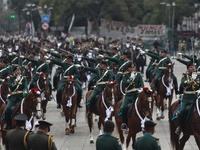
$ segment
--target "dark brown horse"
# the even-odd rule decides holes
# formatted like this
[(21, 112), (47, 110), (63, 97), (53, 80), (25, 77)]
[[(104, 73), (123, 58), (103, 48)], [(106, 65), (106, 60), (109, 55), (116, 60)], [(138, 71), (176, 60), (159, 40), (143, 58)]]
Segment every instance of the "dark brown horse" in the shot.
[[(11, 115), (12, 120), (11, 124), (9, 128), (11, 129), (15, 128), (16, 124), (15, 125), (14, 117), (18, 114), (26, 114), (28, 118), (27, 127), (29, 129), (33, 128), (34, 122), (34, 117), (37, 117), (35, 118), (40, 119), (42, 115), (41, 108), (41, 97), (40, 93), (37, 88), (34, 88), (30, 90), (29, 93), (26, 98), (24, 98), (20, 104), (16, 106), (12, 113), (12, 117)], [(0, 110), (0, 114), (2, 115), (6, 107), (6, 104), (3, 104)], [(2, 137), (3, 142), (4, 144), (4, 140), (6, 132), (2, 130)], [(3, 119), (1, 122), (1, 129), (3, 129), (5, 122)]]
[(187, 118), (184, 123), (182, 127), (182, 131), (183, 135), (180, 140), (180, 136), (176, 134), (175, 135), (175, 131), (178, 126), (178, 124), (179, 118), (176, 118), (174, 115), (179, 107), (180, 106), (179, 101), (174, 102), (170, 107), (169, 110), (169, 117), (170, 133), (170, 137), (172, 148), (178, 150), (183, 150), (185, 145), (185, 144), (190, 137), (190, 135), (193, 135), (195, 139), (197, 145), (200, 150), (200, 130), (199, 126), (200, 122), (200, 112), (199, 108), (200, 106), (199, 101), (199, 97), (193, 104), (193, 106), (191, 110), (189, 110), (190, 112), (189, 119), (188, 117), (187, 119), (188, 115), (187, 113), (184, 118)]
[[(128, 124), (127, 124), (129, 129), (128, 131), (128, 135), (126, 141), (126, 145), (124, 144), (125, 140), (124, 137), (123, 132), (121, 129), (122, 119), (121, 115), (119, 115), (121, 104), (122, 106), (122, 100), (121, 100), (116, 104), (114, 109), (114, 113), (116, 124), (117, 129), (120, 136), (120, 140), (123, 145), (123, 148), (128, 148), (131, 139), (132, 137), (132, 146), (134, 150), (134, 147), (136, 135), (138, 132), (142, 131), (142, 129), (141, 125), (143, 125), (146, 118), (152, 119), (153, 107), (152, 91), (150, 90), (146, 87), (144, 87), (142, 91), (139, 95), (135, 102), (131, 108), (131, 109), (128, 120)], [(143, 122), (143, 124), (140, 123)]]
[[(111, 118), (113, 114), (116, 97), (115, 95), (116, 91), (115, 91), (116, 89), (113, 81), (109, 81), (104, 83), (105, 84), (105, 88), (103, 92), (101, 93), (100, 94), (96, 103), (95, 108), (93, 108), (93, 112), (94, 114), (99, 116), (98, 127), (100, 136), (102, 133), (102, 128), (105, 120), (110, 119), (112, 119)], [(93, 114), (92, 117), (89, 118), (87, 117), (88, 124), (90, 132), (90, 143), (94, 143), (93, 136)], [(87, 92), (86, 96), (86, 100), (88, 100), (89, 96), (91, 95), (93, 91), (91, 90)], [(86, 106), (86, 115), (90, 107)], [(87, 101), (86, 102), (87, 104)]]
[(158, 94), (156, 98), (155, 97), (157, 110), (156, 114), (156, 118), (157, 120), (164, 119), (165, 115), (164, 117), (165, 101), (165, 99), (168, 100), (168, 107), (172, 105), (171, 104), (173, 97), (173, 90), (174, 92), (173, 87), (174, 89), (173, 80), (173, 68), (174, 64), (173, 64), (169, 63), (171, 64), (166, 64), (166, 68), (165, 66), (163, 77), (162, 75), (161, 79), (158, 89)]
[(8, 83), (8, 79), (6, 79), (1, 83), (0, 88), (0, 108), (4, 103), (5, 105), (9, 92)]
[(46, 118), (46, 110), (47, 104), (49, 100), (50, 93), (50, 89), (48, 83), (48, 78), (42, 71), (39, 76), (39, 79), (37, 81), (37, 88), (40, 90), (42, 99), (42, 112), (43, 114), (42, 119), (45, 120)]
[(65, 134), (68, 135), (75, 132), (76, 121), (77, 105), (77, 95), (76, 90), (74, 84), (74, 80), (69, 78), (65, 80), (67, 81), (66, 82), (64, 90), (62, 96), (62, 101), (61, 101), (63, 108), (64, 115), (65, 117), (66, 125)]

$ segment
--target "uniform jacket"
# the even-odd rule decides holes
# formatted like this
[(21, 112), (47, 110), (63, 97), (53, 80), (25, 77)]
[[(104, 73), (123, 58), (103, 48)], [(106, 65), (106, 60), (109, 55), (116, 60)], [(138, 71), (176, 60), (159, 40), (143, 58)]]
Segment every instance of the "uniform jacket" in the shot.
[(161, 150), (160, 144), (159, 143), (159, 139), (154, 137), (149, 133), (145, 133), (144, 136), (141, 137), (137, 139), (137, 140), (134, 147), (135, 149), (136, 150)]
[[(182, 77), (180, 86), (184, 88), (182, 99), (183, 102), (191, 103), (195, 102), (193, 101), (196, 100), (197, 97), (195, 91), (198, 89), (199, 89), (199, 82), (198, 80), (193, 82), (191, 81), (193, 81), (192, 77), (192, 73), (187, 72), (183, 74), (183, 77)], [(193, 91), (195, 93), (191, 94), (193, 93), (188, 93), (186, 92), (191, 92)]]
[(25, 146), (24, 145), (24, 137), (27, 131), (26, 130), (21, 128), (22, 127), (15, 127), (17, 128), (8, 131), (5, 138), (6, 150), (27, 150)]
[(122, 150), (121, 145), (118, 138), (114, 137), (109, 133), (104, 133), (104, 134), (99, 136), (96, 141), (96, 150)]
[[(52, 141), (52, 137), (50, 135), (46, 134), (41, 131), (37, 131), (36, 133), (32, 134), (31, 134), (27, 137), (27, 141), (28, 147), (32, 150), (57, 150), (57, 149), (54, 142)], [(48, 146), (49, 144), (49, 148)]]

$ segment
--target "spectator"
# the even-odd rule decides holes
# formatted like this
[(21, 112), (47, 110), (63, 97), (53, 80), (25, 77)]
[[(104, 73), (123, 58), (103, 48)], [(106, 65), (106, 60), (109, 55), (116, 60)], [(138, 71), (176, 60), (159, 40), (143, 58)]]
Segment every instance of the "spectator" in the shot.
[(53, 143), (53, 139), (51, 135), (47, 134), (50, 130), (50, 127), (52, 124), (48, 122), (44, 121), (39, 121), (39, 130), (34, 134), (29, 135), (27, 139), (28, 146), (29, 146), (31, 150), (57, 150), (57, 149), (54, 142)]
[(161, 150), (160, 144), (159, 143), (159, 139), (152, 136), (154, 134), (155, 130), (156, 123), (155, 123), (152, 121), (146, 121), (145, 124), (145, 132), (143, 136), (138, 138), (135, 144), (135, 150)]
[(106, 122), (105, 120), (104, 127), (104, 134), (99, 136), (96, 141), (96, 150), (120, 150), (122, 149), (121, 146), (119, 139), (113, 136), (112, 137), (112, 133), (114, 130), (115, 125), (114, 125), (113, 121), (109, 120), (107, 120)]

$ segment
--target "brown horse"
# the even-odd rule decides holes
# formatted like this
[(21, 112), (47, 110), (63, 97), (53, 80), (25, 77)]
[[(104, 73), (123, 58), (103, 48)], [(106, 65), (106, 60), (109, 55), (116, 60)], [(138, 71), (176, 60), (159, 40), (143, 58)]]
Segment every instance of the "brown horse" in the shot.
[[(28, 129), (32, 129), (34, 124), (34, 117), (37, 117), (35, 118), (40, 119), (42, 115), (41, 108), (41, 97), (40, 93), (37, 88), (34, 88), (30, 90), (29, 93), (26, 98), (24, 98), (20, 104), (15, 107), (12, 113), (11, 119), (12, 118), (11, 124), (9, 128), (11, 129), (15, 128), (16, 125), (14, 120), (14, 116), (16, 116), (18, 114), (26, 114), (28, 118), (27, 125), (29, 125), (25, 127)], [(2, 115), (6, 107), (6, 104), (3, 104), (0, 110), (0, 114)], [(2, 136), (3, 143), (5, 142), (4, 140), (6, 132), (7, 131), (2, 130)], [(1, 129), (3, 129), (4, 123), (5, 125), (5, 120), (2, 120), (1, 123)]]
[[(99, 96), (95, 106), (93, 109), (93, 112), (94, 114), (99, 116), (98, 127), (100, 136), (102, 133), (102, 128), (101, 128), (104, 123), (104, 121), (111, 118), (113, 114), (114, 106), (116, 102), (116, 97), (115, 95), (116, 91), (115, 91), (116, 89), (113, 81), (109, 81), (104, 83), (105, 85), (104, 91), (101, 94), (100, 92), (100, 96)], [(88, 118), (87, 116), (87, 120), (90, 132), (90, 143), (94, 143), (93, 136), (92, 131), (93, 133), (93, 114), (92, 117)], [(87, 92), (86, 97), (86, 104), (89, 97), (92, 93), (93, 91), (91, 90)], [(86, 115), (89, 110), (89, 108), (90, 107), (86, 106)]]
[(167, 64), (164, 70), (164, 73), (162, 77), (161, 78), (160, 85), (159, 83), (158, 90), (158, 95), (155, 97), (157, 110), (156, 114), (156, 118), (157, 120), (164, 119), (165, 115), (164, 117), (165, 102), (165, 99), (168, 100), (168, 108), (169, 106), (170, 108), (173, 97), (173, 90), (174, 92), (173, 87), (174, 89), (173, 80), (173, 70), (174, 62), (173, 64), (169, 63), (171, 64)]
[(199, 126), (200, 122), (200, 112), (199, 108), (200, 106), (199, 101), (199, 97), (196, 101), (196, 103), (194, 102), (191, 110), (188, 111), (190, 111), (190, 115), (186, 114), (184, 118), (187, 118), (188, 116), (188, 119), (186, 119), (182, 127), (182, 131), (183, 135), (179, 140), (180, 136), (176, 134), (175, 135), (175, 131), (178, 126), (178, 124), (179, 118), (176, 118), (174, 115), (179, 107), (180, 106), (179, 101), (174, 102), (169, 109), (169, 117), (170, 133), (170, 137), (172, 148), (178, 150), (183, 150), (186, 143), (190, 136), (191, 135), (193, 135), (197, 144), (199, 149), (200, 149), (200, 130)]
[[(147, 88), (149, 87), (144, 87), (141, 93), (140, 93), (133, 106), (131, 106), (131, 111), (129, 111), (128, 126), (129, 130), (128, 131), (128, 135), (126, 141), (126, 147), (124, 143), (125, 141), (124, 137), (123, 132), (120, 127), (121, 127), (122, 122), (122, 118), (119, 114), (122, 103), (122, 100), (121, 100), (116, 104), (114, 109), (114, 113), (116, 124), (117, 129), (120, 136), (120, 140), (123, 145), (124, 148), (128, 148), (130, 141), (131, 137), (132, 139), (132, 146), (134, 150), (134, 147), (136, 135), (138, 132), (142, 131), (142, 129), (141, 125), (143, 125), (146, 118), (152, 119), (153, 108), (153, 104), (152, 91)], [(140, 123), (143, 122), (143, 124)]]
[(5, 105), (9, 92), (8, 83), (8, 79), (6, 79), (1, 83), (0, 88), (0, 108), (4, 103)]
[(48, 77), (42, 72), (41, 72), (37, 81), (37, 88), (40, 90), (42, 99), (42, 112), (43, 114), (42, 119), (45, 120), (46, 118), (46, 110), (47, 104), (49, 100), (50, 93), (50, 89), (48, 83)]
[(68, 135), (75, 132), (76, 121), (77, 105), (77, 95), (76, 90), (74, 84), (74, 80), (72, 79), (66, 79), (66, 82), (64, 90), (62, 96), (62, 101), (61, 101), (63, 108), (64, 115), (65, 117), (66, 125), (65, 134)]

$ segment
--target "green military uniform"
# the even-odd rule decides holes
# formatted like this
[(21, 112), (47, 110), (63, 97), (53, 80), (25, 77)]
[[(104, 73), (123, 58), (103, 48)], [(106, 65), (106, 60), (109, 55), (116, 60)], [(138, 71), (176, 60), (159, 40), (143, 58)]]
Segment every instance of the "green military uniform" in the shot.
[(11, 62), (12, 70), (15, 68), (13, 67), (20, 66), (21, 70), (22, 68), (22, 60), (19, 56), (13, 55), (12, 58)]
[[(169, 57), (167, 56), (163, 58), (161, 56), (158, 63), (158, 64), (155, 69), (155, 73), (156, 75), (154, 80), (154, 84), (152, 86), (153, 88), (158, 87), (158, 83), (160, 78), (162, 77), (163, 73), (163, 69), (165, 69), (165, 66), (169, 64), (169, 63), (172, 64), (172, 63)], [(177, 79), (173, 73), (173, 81), (175, 88), (175, 93), (178, 94), (178, 83)]]
[(105, 87), (105, 83), (104, 82), (108, 81), (113, 80), (114, 76), (114, 75), (110, 70), (97, 68), (96, 69), (89, 67), (85, 67), (85, 70), (91, 71), (92, 72), (96, 74), (97, 74), (98, 80), (96, 84), (96, 86), (93, 91), (93, 93), (92, 93), (87, 101), (87, 104), (85, 105), (90, 105), (89, 110), (91, 111), (88, 113), (91, 113), (96, 102), (96, 101), (95, 97), (100, 93), (102, 92)]
[[(97, 74), (93, 73), (92, 72), (89, 80), (88, 83), (88, 91), (92, 89), (92, 86), (94, 86), (94, 84), (97, 80), (98, 78)], [(95, 59), (87, 57), (83, 57), (83, 59), (84, 59), (93, 63), (94, 63), (95, 67), (93, 68), (97, 69), (99, 66), (99, 62), (101, 62), (97, 59)]]
[(10, 91), (11, 92), (9, 97), (8, 98), (8, 99), (5, 111), (5, 120), (7, 123), (7, 128), (10, 123), (11, 119), (10, 120), (11, 114), (11, 108), (16, 104), (21, 102), (23, 98), (27, 95), (28, 87), (28, 85), (26, 77), (24, 76), (16, 77), (18, 76), (13, 76), (8, 80), (8, 84)]
[(12, 74), (11, 70), (9, 66), (5, 66), (7, 67), (0, 67), (0, 84), (10, 75)]
[(57, 150), (57, 149), (54, 142), (52, 140), (52, 136), (45, 133), (41, 131), (38, 131), (34, 134), (30, 134), (27, 139), (28, 146), (31, 147), (31, 150)]
[(28, 131), (25, 131), (27, 130), (20, 128), (22, 127), (17, 126), (15, 129), (9, 130), (6, 134), (5, 140), (6, 150), (28, 150), (28, 149), (25, 145), (24, 141), (24, 137), (25, 137)]
[(96, 150), (122, 150), (120, 142), (118, 138), (114, 137), (109, 133), (106, 132), (102, 135), (98, 136), (98, 137), (96, 141)]
[(143, 88), (144, 87), (144, 83), (142, 77), (139, 72), (131, 72), (133, 73), (129, 72), (131, 73), (126, 73), (122, 78), (122, 82), (125, 87), (126, 91), (125, 92), (125, 96), (123, 100), (122, 107), (121, 105), (122, 117), (122, 121), (123, 123), (127, 123), (128, 117), (127, 118), (128, 104), (130, 103), (134, 103), (136, 99), (138, 96), (138, 90), (139, 88)]
[[(37, 87), (37, 81), (39, 78), (41, 72), (44, 72), (45, 76), (48, 77), (50, 72), (49, 65), (48, 63), (40, 60), (36, 60), (31, 58), (25, 58), (30, 61), (31, 61), (33, 65), (34, 65), (36, 69), (33, 70), (33, 78), (32, 82), (30, 86), (30, 88), (35, 87)], [(52, 95), (52, 86), (50, 80), (48, 80), (48, 83), (50, 91), (50, 95)]]
[[(62, 74), (63, 70), (61, 66), (58, 67), (58, 69), (57, 67), (54, 75), (53, 78), (53, 84), (54, 90), (56, 90), (58, 86), (57, 80), (58, 82), (61, 74)], [(67, 55), (62, 55), (64, 54), (60, 55), (60, 53), (56, 53), (52, 52), (51, 55), (57, 58), (61, 61), (64, 61), (62, 60), (66, 59)]]
[(160, 144), (159, 143), (159, 139), (154, 137), (153, 137), (151, 133), (146, 132), (145, 134), (144, 132), (144, 136), (138, 138), (134, 146), (135, 150), (161, 150)]
[(114, 64), (118, 65), (119, 68), (117, 73), (115, 77), (115, 82), (118, 83), (121, 81), (123, 74), (124, 70), (125, 72), (124, 68), (127, 64), (129, 61), (130, 60), (119, 59), (111, 57), (106, 57), (106, 59), (111, 60), (109, 61), (116, 63)]
[(79, 104), (81, 100), (82, 96), (82, 92), (83, 92), (81, 87), (77, 81), (78, 76), (79, 78), (79, 73), (77, 68), (73, 63), (71, 64), (65, 63), (64, 61), (64, 63), (58, 60), (54, 59), (52, 59), (52, 61), (53, 63), (58, 65), (62, 67), (64, 74), (63, 72), (63, 76), (58, 85), (57, 94), (56, 92), (57, 103), (60, 104), (61, 102), (62, 91), (64, 90), (65, 82), (66, 78), (67, 78), (72, 75), (74, 76), (74, 81), (75, 79), (74, 85), (76, 88), (78, 97), (77, 98), (77, 103)]
[(192, 80), (192, 73), (190, 72), (185, 72), (187, 73), (183, 74), (183, 77), (182, 77), (180, 86), (183, 87), (184, 91), (183, 90), (183, 95), (181, 101), (181, 109), (179, 113), (179, 125), (175, 132), (178, 134), (180, 134), (182, 126), (185, 120), (185, 108), (189, 105), (193, 105), (193, 104), (197, 98), (196, 91), (197, 90), (200, 88), (199, 80), (195, 81), (194, 80), (193, 78)]
[(193, 57), (186, 55), (184, 55), (182, 56), (188, 59), (192, 62), (194, 61), (195, 64), (196, 70), (197, 68), (197, 73), (200, 72), (200, 59), (198, 59), (194, 57), (194, 59), (193, 61)]
[(146, 54), (151, 57), (149, 64), (147, 67), (146, 72), (146, 79), (149, 81), (151, 73), (151, 71), (152, 73), (155, 68), (155, 66), (153, 64), (157, 62), (158, 62), (159, 56), (160, 55), (152, 51), (148, 51)]

